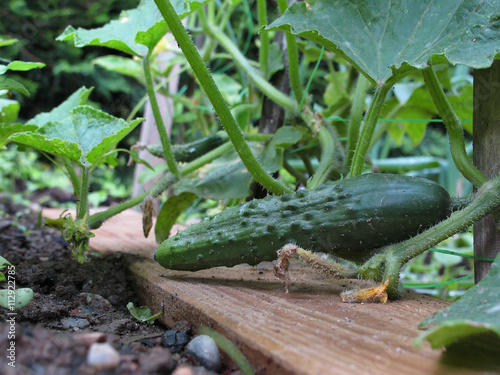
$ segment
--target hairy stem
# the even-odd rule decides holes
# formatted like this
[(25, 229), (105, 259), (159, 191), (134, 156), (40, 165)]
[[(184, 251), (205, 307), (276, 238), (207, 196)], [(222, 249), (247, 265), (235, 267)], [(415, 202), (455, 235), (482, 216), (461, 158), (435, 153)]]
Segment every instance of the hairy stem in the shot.
[[(265, 78), (269, 77), (268, 65), (269, 51), (269, 34), (265, 32), (260, 34), (260, 43), (261, 45), (259, 51), (259, 62), (260, 68)], [(267, 9), (265, 0), (258, 0), (257, 3), (259, 29), (267, 24)]]
[(421, 71), (427, 88), (440, 115), (449, 133), (450, 146), (452, 157), (458, 169), (462, 174), (466, 178), (477, 188), (481, 187), (487, 180), (486, 176), (476, 168), (468, 157), (466, 151), (463, 130), (461, 123), (443, 91), (433, 67), (429, 66)]
[[(182, 51), (193, 70), (200, 84), (204, 90), (212, 104), (234, 147), (247, 169), (259, 183), (274, 194), (279, 195), (292, 192), (291, 189), (283, 185), (274, 179), (265, 171), (260, 163), (256, 159), (245, 140), (242, 132), (231, 113), (212, 77), (208, 69), (205, 65), (191, 39), (180, 20), (169, 0), (154, 0)], [(282, 97), (282, 93), (276, 90)], [(259, 76), (263, 81), (268, 82)]]
[(177, 165), (173, 156), (170, 142), (163, 120), (156, 97), (152, 79), (149, 55), (149, 52), (143, 59), (143, 67), (145, 78), (146, 87), (157, 128), (168, 168), (173, 175), (178, 175), (179, 171)]
[[(292, 32), (286, 31), (285, 33), (287, 44), (289, 67), (289, 72), (290, 84), (295, 97), (296, 101), (300, 103), (303, 97), (303, 91), (302, 84), (300, 79), (299, 70), (299, 61), (297, 45), (295, 36), (290, 33)], [(277, 2), (281, 14), (285, 14), (284, 13), (288, 7), (288, 3), (287, 0), (278, 0)]]
[(141, 203), (144, 198), (148, 195), (148, 191), (141, 194), (126, 201), (111, 207), (104, 211), (95, 213), (89, 217), (88, 222), (89, 227), (93, 230), (98, 228), (108, 219), (128, 209), (136, 206)]
[(78, 198), (76, 215), (76, 219), (82, 219), (89, 213), (88, 197), (90, 182), (90, 168), (85, 166), (82, 170), (80, 185), (80, 190), (78, 193)]
[(365, 103), (366, 92), (370, 86), (370, 82), (363, 74), (359, 74), (357, 81), (351, 112), (348, 128), (348, 136), (345, 165), (344, 170), (348, 171), (351, 165), (359, 135), (362, 122)]
[(366, 157), (368, 153), (374, 131), (378, 121), (386, 97), (389, 90), (395, 82), (396, 80), (393, 78), (378, 86), (376, 90), (372, 101), (367, 113), (363, 127), (362, 127), (360, 136), (357, 142), (353, 157), (349, 175), (350, 177), (361, 175), (364, 167)]
[(308, 190), (316, 188), (324, 183), (327, 179), (331, 171), (332, 171), (335, 153), (335, 144), (333, 138), (331, 134), (325, 126), (321, 126), (318, 133), (318, 137), (321, 147), (321, 159), (319, 165), (314, 174), (307, 184)]

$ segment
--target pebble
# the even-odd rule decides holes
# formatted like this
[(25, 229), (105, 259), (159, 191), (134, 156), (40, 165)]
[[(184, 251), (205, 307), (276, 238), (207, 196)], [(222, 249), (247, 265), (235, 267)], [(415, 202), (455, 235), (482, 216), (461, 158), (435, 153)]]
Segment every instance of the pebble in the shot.
[(114, 369), (119, 365), (120, 361), (120, 354), (108, 343), (95, 343), (91, 345), (87, 354), (87, 364), (92, 367), (96, 370), (100, 371)]
[(87, 319), (79, 318), (64, 318), (60, 320), (62, 325), (65, 329), (72, 329), (76, 330), (85, 328), (91, 325)]
[(190, 341), (186, 347), (186, 353), (192, 357), (201, 365), (207, 369), (211, 371), (217, 372), (220, 370), (221, 364), (220, 354), (217, 346), (214, 340), (210, 337), (206, 335), (199, 335), (194, 338)]
[(170, 349), (171, 353), (177, 353), (181, 351), (188, 342), (188, 333), (184, 332), (173, 329), (165, 331), (162, 337), (162, 345)]
[(143, 373), (152, 374), (170, 374), (174, 369), (176, 364), (172, 357), (170, 352), (168, 349), (160, 347), (156, 347), (151, 349), (148, 353), (140, 358), (141, 369)]

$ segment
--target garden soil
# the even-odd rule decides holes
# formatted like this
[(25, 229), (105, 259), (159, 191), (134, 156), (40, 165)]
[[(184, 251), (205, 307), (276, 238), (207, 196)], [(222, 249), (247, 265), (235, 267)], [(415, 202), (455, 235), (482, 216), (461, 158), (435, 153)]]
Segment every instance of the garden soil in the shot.
[[(165, 327), (158, 323), (151, 324), (139, 322), (132, 317), (126, 306), (130, 301), (140, 307), (139, 301), (120, 255), (92, 255), (89, 262), (80, 265), (72, 258), (69, 246), (58, 231), (48, 228), (36, 228), (37, 216), (35, 210), (11, 203), (7, 198), (0, 196), (0, 254), (16, 267), (16, 288), (33, 288), (34, 298), (28, 306), (15, 311), (15, 367), (10, 366), (7, 356), (11, 343), (9, 338), (11, 311), (0, 307), (0, 373), (5, 375), (14, 374), (47, 374), (52, 375), (77, 374), (214, 374), (195, 363), (183, 350), (186, 342), (166, 343), (164, 334), (167, 330), (170, 338), (174, 329), (174, 337), (184, 337), (187, 342), (192, 335), (186, 322), (178, 322), (175, 327)], [(89, 347), (96, 342), (110, 344), (120, 355), (119, 364), (114, 368), (101, 370), (88, 364)], [(223, 374), (234, 374), (239, 373), (226, 369)]]

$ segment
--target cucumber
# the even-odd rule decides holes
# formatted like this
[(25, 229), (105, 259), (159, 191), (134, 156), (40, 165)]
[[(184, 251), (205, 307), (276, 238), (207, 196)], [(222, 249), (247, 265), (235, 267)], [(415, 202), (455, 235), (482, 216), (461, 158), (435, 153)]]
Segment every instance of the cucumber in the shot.
[(216, 215), (208, 217), (201, 222), (191, 226), (163, 242), (156, 251), (155, 258), (164, 268), (193, 271), (219, 266), (232, 266), (243, 263), (254, 265), (262, 261), (276, 260), (276, 251), (289, 242), (310, 250), (324, 252), (358, 263), (364, 262), (380, 247), (410, 238), (449, 216), (451, 209), (450, 196), (442, 186), (432, 181), (422, 178), (390, 174), (367, 174), (323, 185), (313, 190), (302, 190), (292, 194), (268, 197), (248, 202), (229, 208)]
[[(217, 135), (212, 135), (192, 142), (180, 145), (172, 145), (172, 152), (175, 160), (179, 162), (190, 162), (216, 148), (224, 143), (223, 139)], [(164, 158), (163, 147), (159, 145), (150, 145), (145, 148), (152, 154), (157, 157)]]

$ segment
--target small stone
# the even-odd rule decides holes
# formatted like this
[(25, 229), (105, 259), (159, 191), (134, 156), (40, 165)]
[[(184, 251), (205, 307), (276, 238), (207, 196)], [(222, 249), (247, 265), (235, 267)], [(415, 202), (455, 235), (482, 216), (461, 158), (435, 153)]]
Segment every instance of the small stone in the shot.
[(140, 358), (141, 369), (143, 373), (160, 374), (170, 374), (175, 367), (176, 363), (173, 359), (169, 350), (161, 347), (156, 347), (147, 352), (147, 354)]
[(120, 354), (108, 343), (95, 343), (91, 345), (91, 346), (87, 354), (87, 364), (95, 369), (99, 371), (106, 370), (114, 369), (119, 365), (120, 361)]
[(206, 335), (199, 335), (189, 342), (189, 343), (186, 347), (186, 353), (192, 357), (201, 365), (210, 371), (219, 372), (221, 364), (220, 354), (217, 346), (214, 340), (210, 337)]
[(177, 353), (181, 351), (188, 342), (188, 335), (186, 332), (182, 332), (175, 330), (168, 330), (163, 334), (162, 339), (162, 345), (170, 349), (171, 353)]
[(82, 329), (87, 327), (91, 325), (87, 319), (79, 318), (64, 318), (60, 320), (62, 325), (65, 329)]

